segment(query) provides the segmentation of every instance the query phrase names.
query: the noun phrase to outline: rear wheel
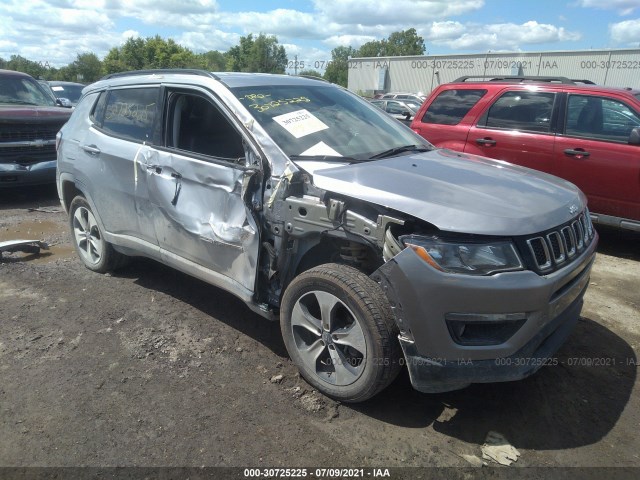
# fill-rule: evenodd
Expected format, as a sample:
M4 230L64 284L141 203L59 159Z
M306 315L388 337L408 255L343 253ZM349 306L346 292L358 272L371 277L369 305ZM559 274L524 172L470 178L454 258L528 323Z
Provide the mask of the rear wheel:
M84 197L80 196L76 196L71 202L69 212L69 217L73 243L78 254L85 266L91 270L102 273L116 269L124 265L127 261L127 257L114 250L111 244L106 241L93 213L90 206Z
M353 268L337 264L325 264L306 271L293 280L284 294L281 307L281 329L288 352L304 378L321 392L333 398L347 402L363 401L377 394L394 380L400 369L401 350L397 339L398 333L387 299L377 283L364 274Z

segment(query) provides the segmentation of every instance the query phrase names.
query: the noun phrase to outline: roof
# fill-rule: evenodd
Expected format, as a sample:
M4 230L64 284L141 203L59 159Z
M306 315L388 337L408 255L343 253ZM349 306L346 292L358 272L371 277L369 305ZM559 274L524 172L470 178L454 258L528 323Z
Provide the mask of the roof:
M565 82L553 82L542 80L536 81L534 77L529 81L524 82L518 79L510 80L500 80L496 81L486 80L466 80L462 77L451 82L441 84L439 88L448 85L481 86L485 88L490 85L496 88L502 88L507 85L512 86L520 86L524 87L537 86L543 86L552 89L576 90L581 91L590 90L596 92L613 92L636 95L640 94L640 90L628 88L614 87L599 85L591 83L580 83L581 80Z
M33 78L32 76L25 73L12 70L8 70L0 69L0 75L7 76L25 77L29 78Z
M278 74L235 72L208 72L203 70L187 69L159 69L157 70L146 70L116 73L105 76L91 87L107 84L112 85L126 85L132 83L132 79L136 79L135 83L157 83L160 78L173 78L184 81L188 79L201 81L207 77L218 81L230 88L239 87L274 85L309 85L328 84L324 80L312 78Z

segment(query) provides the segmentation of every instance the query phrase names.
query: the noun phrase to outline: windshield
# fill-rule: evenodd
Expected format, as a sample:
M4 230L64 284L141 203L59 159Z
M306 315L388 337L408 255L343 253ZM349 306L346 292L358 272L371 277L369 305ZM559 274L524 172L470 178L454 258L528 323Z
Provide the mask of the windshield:
M10 76L0 77L0 104L28 105L43 106L55 106L55 102L47 95L43 89L35 80L26 77Z
M290 156L316 156L347 157L359 160L364 160L382 152L409 145L431 148L428 142L412 132L393 118L353 94L330 85L270 85L255 87L236 87L231 90L285 153Z
M57 98L66 98L75 104L79 101L84 85L52 85L51 90L53 91Z

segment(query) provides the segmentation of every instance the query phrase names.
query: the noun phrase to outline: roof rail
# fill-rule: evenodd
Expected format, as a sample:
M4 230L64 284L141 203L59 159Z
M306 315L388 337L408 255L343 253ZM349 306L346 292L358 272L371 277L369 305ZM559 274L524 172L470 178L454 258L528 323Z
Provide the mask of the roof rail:
M114 73L106 75L100 79L102 80L123 77L129 76L161 74L180 74L204 76L219 80L219 77L212 73L204 70L194 69L170 68L164 69L157 69L137 70Z
M328 83L332 83L327 80L321 77L316 76L312 75L297 75L298 77L316 80L322 81Z
M529 82L545 82L550 83L573 84L579 83L594 84L594 82L587 80L575 80L560 76L506 76L484 75L475 75L471 76L463 76L458 78L453 82L460 82L473 81L473 79L481 79L486 81L503 82L518 82L522 83Z

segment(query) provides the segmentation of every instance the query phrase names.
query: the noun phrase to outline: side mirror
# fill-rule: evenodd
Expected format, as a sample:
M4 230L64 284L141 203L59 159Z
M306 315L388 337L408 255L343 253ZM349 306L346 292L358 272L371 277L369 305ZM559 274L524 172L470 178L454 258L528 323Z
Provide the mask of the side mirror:
M412 114L409 111L405 110L406 111L402 111L401 114L405 116L407 120L409 120Z
M56 99L56 104L62 107L68 108L72 108L73 105L69 99L63 97L60 97Z
M631 145L640 145L640 127L636 127L632 129L630 134L628 143Z

